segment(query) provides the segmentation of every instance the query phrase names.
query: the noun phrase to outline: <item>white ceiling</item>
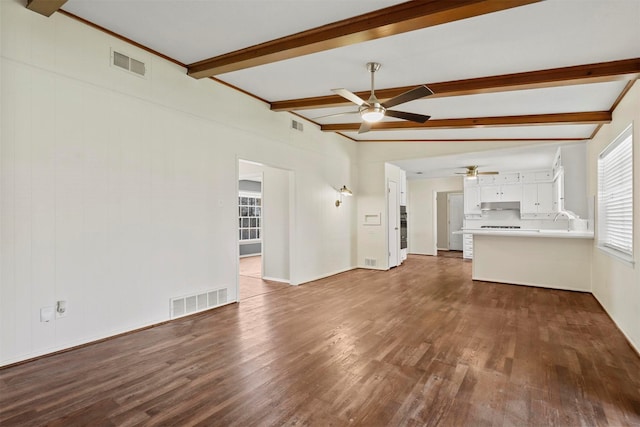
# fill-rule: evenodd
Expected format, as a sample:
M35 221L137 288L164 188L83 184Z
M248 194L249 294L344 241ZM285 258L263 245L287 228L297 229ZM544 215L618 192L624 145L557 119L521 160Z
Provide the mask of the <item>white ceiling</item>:
M383 64L376 76L376 88L391 88L597 63L640 57L640 0L547 0L541 2L281 61L218 75L219 79L269 102L330 95L333 88L346 88L355 92L369 89L369 76L364 64L372 60ZM102 0L68 0L63 10L103 27L184 64L188 64L295 33L397 4L402 1L362 0ZM430 115L435 119L444 119L603 111L609 111L629 81L622 81L456 96L427 98L400 105L396 109ZM588 139L597 127L594 123L549 125L372 131L360 135L352 131L340 133L357 141L516 139L521 140ZM357 110L355 105L351 107L308 109L294 112L319 124L360 122L359 115L317 118L332 113ZM477 156L455 164L483 164L483 157ZM407 167L426 169L407 162Z
M513 172L536 169L551 169L555 154L560 144L547 143L541 145L494 150L418 159L413 159L391 162L407 172L408 179L422 179L450 177L465 172L465 166L476 165L480 171L486 171Z

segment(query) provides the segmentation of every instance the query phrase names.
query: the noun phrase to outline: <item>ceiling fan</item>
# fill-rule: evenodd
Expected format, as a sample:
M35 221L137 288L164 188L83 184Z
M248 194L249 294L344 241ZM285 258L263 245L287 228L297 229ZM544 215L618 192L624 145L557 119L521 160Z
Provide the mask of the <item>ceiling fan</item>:
M359 134L371 130L371 124L381 120L386 116L422 123L426 122L431 116L394 110L390 110L391 107L425 97L434 94L427 86L422 85L381 103L375 95L374 88L374 73L380 69L381 63L369 62L366 66L371 76L371 93L367 102L354 93L344 88L336 89L332 89L333 92L358 105L359 107L358 111L346 113L339 113L331 116L346 114L360 114L363 121L358 131Z
M464 167L468 170L465 172L456 172L456 174L461 174L466 176L467 177L471 178L475 178L479 175L496 175L500 173L496 171L479 172L477 164L472 166L466 166Z

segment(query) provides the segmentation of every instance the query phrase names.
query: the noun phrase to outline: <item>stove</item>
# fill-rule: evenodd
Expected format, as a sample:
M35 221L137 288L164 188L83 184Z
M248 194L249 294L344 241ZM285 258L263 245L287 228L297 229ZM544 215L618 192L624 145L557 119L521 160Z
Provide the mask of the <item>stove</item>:
M520 226L508 225L484 225L480 227L483 229L496 229L505 230L503 229L512 230L518 230L522 228Z

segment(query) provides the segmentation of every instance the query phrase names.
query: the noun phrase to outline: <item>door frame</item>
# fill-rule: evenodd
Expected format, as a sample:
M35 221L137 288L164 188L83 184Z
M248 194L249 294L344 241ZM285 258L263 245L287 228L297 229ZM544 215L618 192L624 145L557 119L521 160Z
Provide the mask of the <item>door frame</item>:
M447 212L447 223L446 221L447 229L447 246L448 250L452 250L451 248L451 232L452 234L451 225L451 211L452 213L451 204L451 196L453 195L462 197L461 211L461 215L463 224L464 224L464 192L447 192L447 204L446 208ZM462 234L460 237L462 238ZM457 250L459 249L452 249Z
M239 302L239 285L240 281L239 266L240 255L239 250L239 243L240 241L237 229L237 208L237 199L239 192L240 166L240 162L251 163L265 167L282 170L287 172L289 178L288 182L289 220L288 228L289 234L288 242L289 246L289 285L300 285L296 272L295 257L296 252L295 247L295 171L287 168L256 160L253 160L246 156L236 155L235 162L235 192L234 215L236 251L235 262L235 272L236 302ZM266 245L264 243L264 220L261 224L263 231L261 234L262 242L261 276L264 276L264 254ZM264 199L264 171L263 173L263 197Z
M391 179L387 179L387 215L388 221L387 234L388 250L387 265L389 269L400 265L400 258L399 213L399 198L398 183ZM391 182L395 187L395 199L392 199L391 194ZM392 248L394 249L395 257L395 265L391 263ZM395 223L392 224L391 212L392 208L395 213ZM394 236L392 240L392 231Z

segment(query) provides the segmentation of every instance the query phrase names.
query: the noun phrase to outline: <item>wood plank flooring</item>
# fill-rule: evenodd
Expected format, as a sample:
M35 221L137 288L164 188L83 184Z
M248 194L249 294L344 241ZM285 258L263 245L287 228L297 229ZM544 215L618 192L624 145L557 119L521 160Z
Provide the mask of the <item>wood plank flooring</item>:
M0 426L123 426L138 425L265 426L278 425L347 426L405 426L430 425L453 426L513 425L517 426L640 425L640 359L590 294L470 281L471 262L449 257L410 256L404 265L387 272L356 270L297 287L288 287L189 318L0 371Z
M262 273L261 256L248 257L240 258L239 265L239 291L240 301L244 301L248 298L279 290L289 286L285 283L262 280Z

